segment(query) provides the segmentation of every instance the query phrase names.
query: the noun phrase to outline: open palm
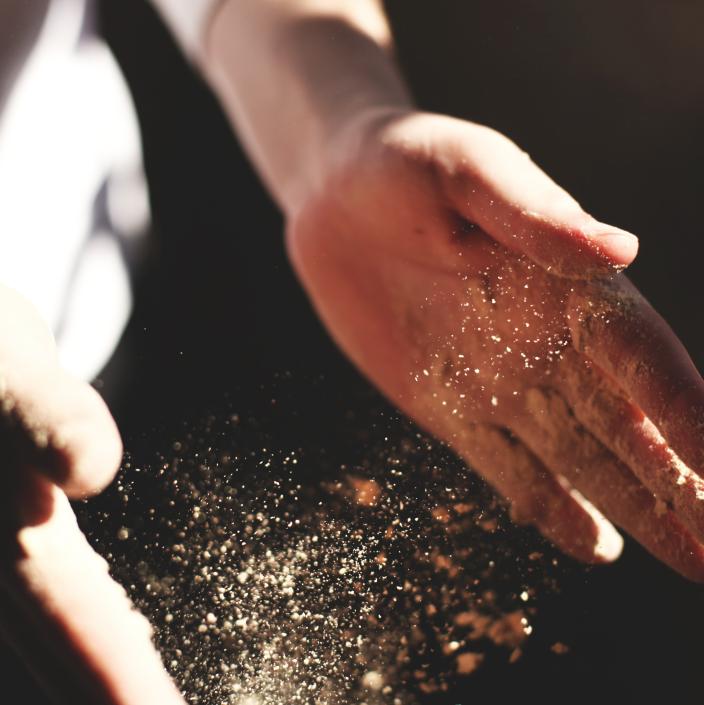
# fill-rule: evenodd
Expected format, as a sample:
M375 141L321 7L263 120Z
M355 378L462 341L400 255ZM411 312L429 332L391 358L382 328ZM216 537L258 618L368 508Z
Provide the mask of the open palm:
M371 121L364 132L340 141L328 180L289 222L289 243L293 262L331 334L361 370L405 412L456 450L509 501L515 520L532 523L566 552L586 562L613 560L620 553L621 539L604 516L627 531L659 558L689 578L704 580L704 484L697 473L704 468L699 430L704 419L704 384L677 338L620 271L636 254L635 238L591 218L506 138L480 126L433 115L407 115Z

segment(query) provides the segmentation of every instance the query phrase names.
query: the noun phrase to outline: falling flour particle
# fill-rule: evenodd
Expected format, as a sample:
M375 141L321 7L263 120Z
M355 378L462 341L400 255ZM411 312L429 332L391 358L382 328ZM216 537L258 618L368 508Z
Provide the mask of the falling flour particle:
M245 696L245 697L237 701L237 705L261 705L261 704L258 698L254 696Z
M457 656L457 673L464 675L468 675L474 672L481 664L484 658L483 654L471 652L466 652Z
M155 623L157 646L189 705L410 705L426 694L443 692L481 667L486 652L502 653L505 662L520 657L520 647L530 631L529 621L537 593L545 580L543 553L518 549L492 496L456 461L441 452L432 455L428 441L416 436L383 443L363 466L337 471L307 486L298 481L298 472L307 466L300 453L260 451L247 454L216 446L205 433L201 442L189 437L179 441L177 459L163 459L161 477L163 509L150 513L139 506L139 492L127 502L124 523L131 525L129 512L148 519L138 541L123 542L119 529L112 532L113 571L123 583L132 586L132 597ZM121 546L144 551L140 558L119 559ZM125 495L131 484L122 478L119 491Z
M382 674L376 671L369 671L364 674L361 681L363 687L373 691L381 691L384 685L384 680Z

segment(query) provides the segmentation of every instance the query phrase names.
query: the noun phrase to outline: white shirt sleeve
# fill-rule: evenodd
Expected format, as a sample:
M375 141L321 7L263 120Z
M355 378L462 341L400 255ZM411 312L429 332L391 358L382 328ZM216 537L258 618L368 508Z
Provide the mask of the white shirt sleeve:
M196 61L200 58L204 48L204 41L208 23L216 8L222 0L151 0L175 36L190 59Z

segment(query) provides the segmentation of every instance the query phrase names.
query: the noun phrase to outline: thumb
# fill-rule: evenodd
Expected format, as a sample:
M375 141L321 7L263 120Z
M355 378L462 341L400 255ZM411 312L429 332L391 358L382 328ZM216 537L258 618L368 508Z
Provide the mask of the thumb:
M495 240L510 249L519 251L549 271L565 277L584 278L609 275L626 267L634 260L638 249L638 238L627 231L599 222L583 210L578 202L534 164L529 156L503 135L489 128L474 125L475 129L465 135L460 148L472 158L464 161L466 179L454 181L451 196L454 206L462 216L476 224Z
M0 284L0 444L4 457L6 479L14 473L21 476L28 467L38 469L59 485L70 496L75 498L98 492L111 481L121 462L122 450L120 435L107 407L99 395L90 385L72 377L62 370L58 363L52 335L38 313L29 302L10 289Z

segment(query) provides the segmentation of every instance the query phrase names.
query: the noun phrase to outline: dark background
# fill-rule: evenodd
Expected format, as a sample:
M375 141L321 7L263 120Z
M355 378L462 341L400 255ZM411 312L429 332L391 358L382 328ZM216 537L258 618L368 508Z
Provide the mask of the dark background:
M704 5L696 0L550 0L422 1L392 0L387 3L395 28L401 61L420 106L488 124L508 134L596 217L639 234L642 249L630 275L687 345L700 370L704 361L704 337L700 331L702 170L704 95ZM147 261L136 283L137 307L119 352L102 379L129 449L158 450L180 424L225 407L224 399L247 409L263 409L276 397L286 397L291 414L274 414L270 432L283 438L295 433L300 444L338 438L354 409L378 408L381 402L337 352L314 317L287 264L282 245L282 221L244 157L211 95L184 61L144 0L104 2L104 29L131 86L140 117L156 227ZM559 594L545 603L536 624L536 639L547 644L559 639L570 644L570 654L558 658L545 649L533 649L517 665L483 669L447 702L463 704L488 695L500 703L514 697L537 698L542 702L637 701L700 702L704 591L679 579L629 542L624 556L614 568L570 573ZM40 703L28 684L23 694L7 702ZM23 673L12 665L15 681L25 688Z

